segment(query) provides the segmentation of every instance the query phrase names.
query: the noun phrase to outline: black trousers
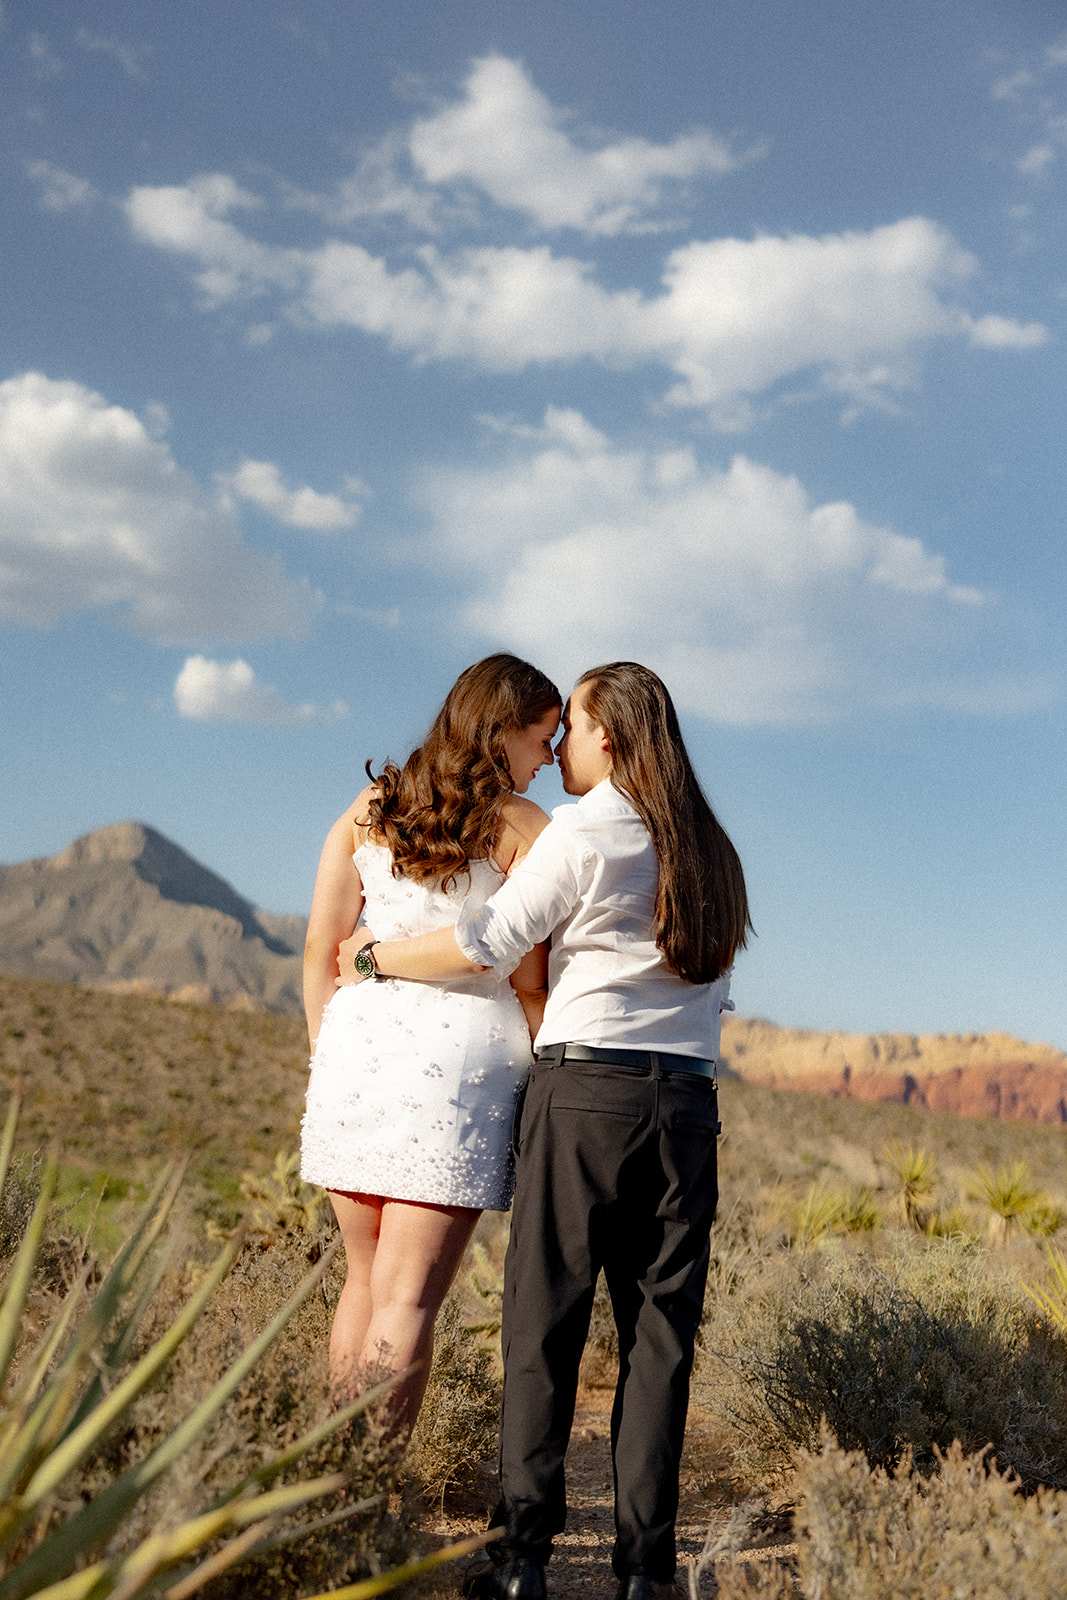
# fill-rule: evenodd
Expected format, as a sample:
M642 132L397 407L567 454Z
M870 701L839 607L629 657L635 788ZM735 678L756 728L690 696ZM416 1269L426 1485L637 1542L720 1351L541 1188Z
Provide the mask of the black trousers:
M517 1185L505 1271L503 1318L504 1377L500 1457L501 1503L493 1522L506 1528L502 1551L544 1561L566 1520L564 1458L573 1420L578 1374L599 1270L604 1269L619 1335L619 1371L611 1422L616 1534L613 1567L620 1579L636 1572L666 1582L674 1575L678 1481L695 1339L702 1311L711 1229L717 1202L717 1092L713 1080L655 1065L647 1070L565 1061L561 1065L534 1066L517 1129Z

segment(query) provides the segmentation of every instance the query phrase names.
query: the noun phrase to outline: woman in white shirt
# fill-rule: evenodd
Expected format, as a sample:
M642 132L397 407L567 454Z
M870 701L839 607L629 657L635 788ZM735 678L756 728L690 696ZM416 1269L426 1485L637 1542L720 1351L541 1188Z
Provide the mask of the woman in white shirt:
M695 1337L699 1326L717 1193L717 1056L733 958L751 928L742 865L695 778L669 695L656 674L625 661L584 673L567 704L558 756L566 792L580 796L577 806L559 808L507 883L482 906L465 906L456 925L411 941L341 946L341 982L375 975L435 980L489 967L503 977L532 945L550 936L549 996L535 1044L537 1058L517 1124L517 1187L505 1276L503 1331L505 1373L501 1425L501 1502L493 1521L505 1529L481 1588L502 1600L541 1600L552 1538L565 1527L564 1457L573 1417L578 1371L599 1270L605 1271L619 1334L620 1367L612 1419L617 1534L613 1560L621 1600L651 1600L673 1581L679 1469Z

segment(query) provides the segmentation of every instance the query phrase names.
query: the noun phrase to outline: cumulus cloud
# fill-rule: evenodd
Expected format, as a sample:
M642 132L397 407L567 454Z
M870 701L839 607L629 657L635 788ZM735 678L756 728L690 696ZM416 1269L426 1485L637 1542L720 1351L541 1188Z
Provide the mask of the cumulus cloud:
M798 480L739 455L726 470L706 467L688 447L651 451L619 449L575 412L549 410L536 439L521 429L495 465L427 474L420 496L432 519L434 552L476 586L462 619L474 633L527 653L566 679L595 660L629 657L645 660L663 673L688 709L730 724L782 723L831 717L856 706L943 702L952 640L967 639L984 609L982 593L949 577L945 560L914 537L868 523L848 502L813 505Z
M326 222L328 237L284 246L256 237L272 223L267 201L224 173L201 174L184 184L134 188L124 206L134 236L187 262L206 310L227 303L254 307L260 335L268 317L286 316L301 328L350 329L381 339L416 361L459 361L494 374L590 360L612 370L652 365L674 375L665 396L672 405L701 408L717 426L737 429L776 400L825 394L844 397L846 417L865 406L885 406L917 383L922 350L932 339L965 338L983 349L1030 349L1045 337L1042 326L971 309L978 264L943 227L919 216L860 232L693 240L665 254L659 287L606 285L595 263L531 238L530 229L582 231L592 249L598 237L648 227L677 187L728 173L754 152L738 153L703 128L663 143L583 133L543 95L519 62L494 54L474 62L460 96L387 137L330 197L282 191L283 206L304 206ZM486 200L528 222L515 242L476 240ZM341 230L360 223L394 230L391 246L355 241Z
M736 154L727 142L702 128L679 136L668 144L656 144L634 136L609 142L587 138L580 143L565 130L565 118L532 83L521 63L496 55L474 61L462 100L414 123L410 136L410 153L420 175L433 186L469 184L485 193L496 205L524 212L543 229L573 228L593 234L613 235L650 226L646 219L660 204L669 185L734 171L748 157Z
M269 515L287 526L319 532L333 532L356 525L362 513L362 506L335 495L322 493L305 486L295 489L286 488L277 464L245 459L234 473L218 475L217 481L241 498L257 505ZM364 487L353 482L353 491Z
M42 209L55 212L64 212L74 210L86 210L93 205L98 198L98 192L90 182L44 160L37 160L26 163L26 171L30 178L39 185L40 193L39 203Z
M912 385L918 353L928 340L969 334L978 345L1029 347L1043 335L1039 324L1016 325L1007 318L973 320L958 303L977 266L944 229L924 218L910 218L862 233L695 241L669 253L659 296L601 286L590 263L554 254L547 246L419 247L412 262L395 269L363 246L336 239L305 250L266 246L244 235L228 213L253 208L256 199L219 174L180 187L135 190L126 205L131 224L143 240L193 260L195 280L209 302L281 293L291 315L327 327L350 327L378 337L419 360L463 360L491 372L516 372L533 365L592 359L614 369L652 363L677 374L667 398L674 405L708 408L713 420L735 425L749 399L797 377L860 406Z
M186 660L174 684L174 700L180 715L189 720L238 722L258 725L289 726L306 723L317 718L336 720L347 715L348 707L340 699L324 710L310 703L294 705L286 701L276 688L260 683L249 663L239 658L224 663L195 654Z
M950 297L974 274L976 263L943 228L919 216L870 230L817 237L797 236L693 242L671 253L665 273L666 295L650 309L665 343L674 345L673 367L683 376L668 397L678 405L719 405L733 396L761 393L786 378L811 371L831 387L857 394L908 386L915 351L926 341L956 333L959 324Z
M115 608L138 633L162 643L192 642L204 638L233 640L302 632L319 601L306 585L289 579L278 562L245 545L235 513L176 464L166 443L152 436L139 417L77 383L27 372L0 385L0 617L44 627L85 609Z

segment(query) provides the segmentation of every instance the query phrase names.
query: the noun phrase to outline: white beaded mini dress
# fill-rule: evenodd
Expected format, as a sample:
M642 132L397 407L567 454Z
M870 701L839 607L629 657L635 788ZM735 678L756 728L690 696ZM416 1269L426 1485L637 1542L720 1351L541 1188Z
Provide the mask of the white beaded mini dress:
M511 1139L515 1102L532 1062L530 1035L524 1014L510 983L490 973L444 984L378 978L338 989L325 1011L313 1059L303 1121L301 1173L306 1181L335 1190L473 1208L507 1209L513 1189ZM367 841L353 855L366 897L362 921L376 940L403 939L454 924L463 902L484 903L505 878L490 861L474 861L450 891L392 874L392 857L385 847Z

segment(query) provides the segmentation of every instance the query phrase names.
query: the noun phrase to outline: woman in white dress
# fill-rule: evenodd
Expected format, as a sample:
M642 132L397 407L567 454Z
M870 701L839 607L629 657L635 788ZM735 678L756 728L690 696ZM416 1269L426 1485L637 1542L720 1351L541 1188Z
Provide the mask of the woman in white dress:
M546 992L547 951L538 946L504 982L490 974L446 983L411 984L386 980L337 989L338 948L361 920L371 939L399 939L454 923L463 901L484 902L525 855L549 819L523 796L538 768L553 763L552 746L561 708L560 693L542 673L514 656L500 653L461 673L422 744L401 768L388 765L359 796L328 833L320 861L305 946L304 995L312 1058L302 1137L302 1176L327 1188L342 1235L348 1271L331 1330L330 1367L334 1391L344 1397L369 1366L404 1372L393 1397L398 1424L412 1427L426 1387L436 1317L482 1208L506 1209L512 1189L511 1130L515 1100L529 1068Z

